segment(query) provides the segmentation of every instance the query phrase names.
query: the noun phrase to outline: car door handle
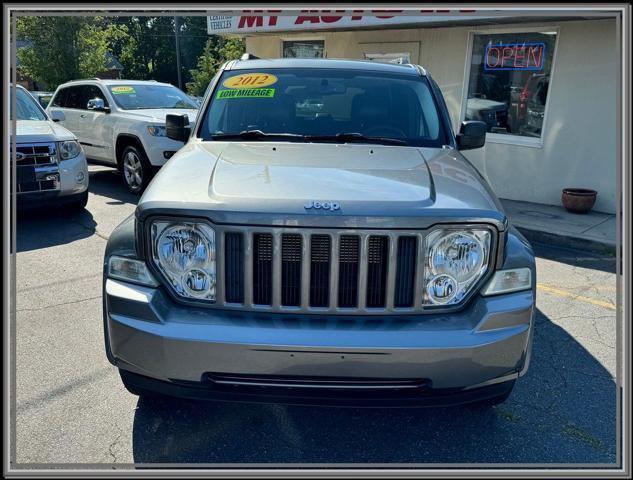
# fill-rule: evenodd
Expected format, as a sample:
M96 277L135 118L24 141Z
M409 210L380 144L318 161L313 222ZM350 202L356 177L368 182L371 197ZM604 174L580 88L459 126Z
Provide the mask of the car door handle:
M87 115L85 114L80 114L81 119L82 118L86 118Z

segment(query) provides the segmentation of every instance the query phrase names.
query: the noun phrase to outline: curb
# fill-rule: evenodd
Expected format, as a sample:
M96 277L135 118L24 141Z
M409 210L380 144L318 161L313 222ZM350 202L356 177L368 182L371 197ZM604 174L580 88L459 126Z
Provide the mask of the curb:
M536 230L533 230L522 226L514 225L530 242L540 243L569 248L585 250L600 254L606 254L612 256L616 256L616 245L611 243L569 236Z

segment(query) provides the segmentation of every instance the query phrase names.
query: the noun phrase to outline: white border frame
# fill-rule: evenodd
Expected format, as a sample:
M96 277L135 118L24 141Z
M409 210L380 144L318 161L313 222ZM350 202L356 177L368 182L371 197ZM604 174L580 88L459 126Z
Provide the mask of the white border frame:
M540 138L526 137L514 134L504 134L486 133L486 142L536 148L543 148L544 144L544 140L547 130L546 128L549 115L550 99L556 66L560 35L560 25L528 25L526 26L494 27L486 29L473 29L468 32L468 43L464 68L464 72L460 113L457 128L465 120L468 90L468 86L470 82L470 76L474 38L475 35L490 34L488 35L511 33L542 33L543 30L548 30L556 33L556 37L550 73L550 86L548 90L545 107L541 134Z

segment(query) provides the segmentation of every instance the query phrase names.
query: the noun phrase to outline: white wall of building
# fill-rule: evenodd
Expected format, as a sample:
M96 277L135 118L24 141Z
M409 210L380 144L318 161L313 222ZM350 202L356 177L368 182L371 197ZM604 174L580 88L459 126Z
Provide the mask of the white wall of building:
M561 189L568 187L581 187L596 189L599 196L594 210L612 213L616 211L616 189L619 65L616 19L604 19L532 24L505 25L497 27L460 27L332 32L296 32L285 34L261 34L246 37L247 51L263 58L280 58L283 40L324 39L327 58L364 58L366 53L390 53L411 52L411 61L423 65L434 77L444 94L455 129L459 125L466 71L469 37L472 31L489 31L543 27L558 28L558 42L548 101L542 145L537 147L498 142L489 138L485 148L464 153L487 179L501 198L560 205Z

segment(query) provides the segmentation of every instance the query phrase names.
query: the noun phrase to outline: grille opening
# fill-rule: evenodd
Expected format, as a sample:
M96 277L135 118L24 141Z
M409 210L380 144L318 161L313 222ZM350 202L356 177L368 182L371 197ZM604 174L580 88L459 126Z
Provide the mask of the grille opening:
M403 236L398 239L396 275L394 306L401 308L412 307L414 302L415 274L416 270L417 250L417 237Z
M338 306L342 308L354 308L358 306L358 282L360 259L360 240L358 236L348 235L341 235L339 243L339 268L338 291Z
M301 300L302 239L300 234L283 234L281 245L282 250L281 277L281 304L285 306L301 306Z
M253 234L253 303L263 305L271 305L272 301L272 235L267 233Z
M232 303L242 303L244 300L244 241L242 233L232 232L228 232L225 236L225 292L226 301Z
M310 306L315 307L327 307L329 304L329 296L331 252L331 240L329 235L311 235L310 258Z
M368 240L368 246L367 285L366 304L368 308L381 308L385 306L386 292L386 281L388 265L388 260L389 238L384 236L370 236Z

